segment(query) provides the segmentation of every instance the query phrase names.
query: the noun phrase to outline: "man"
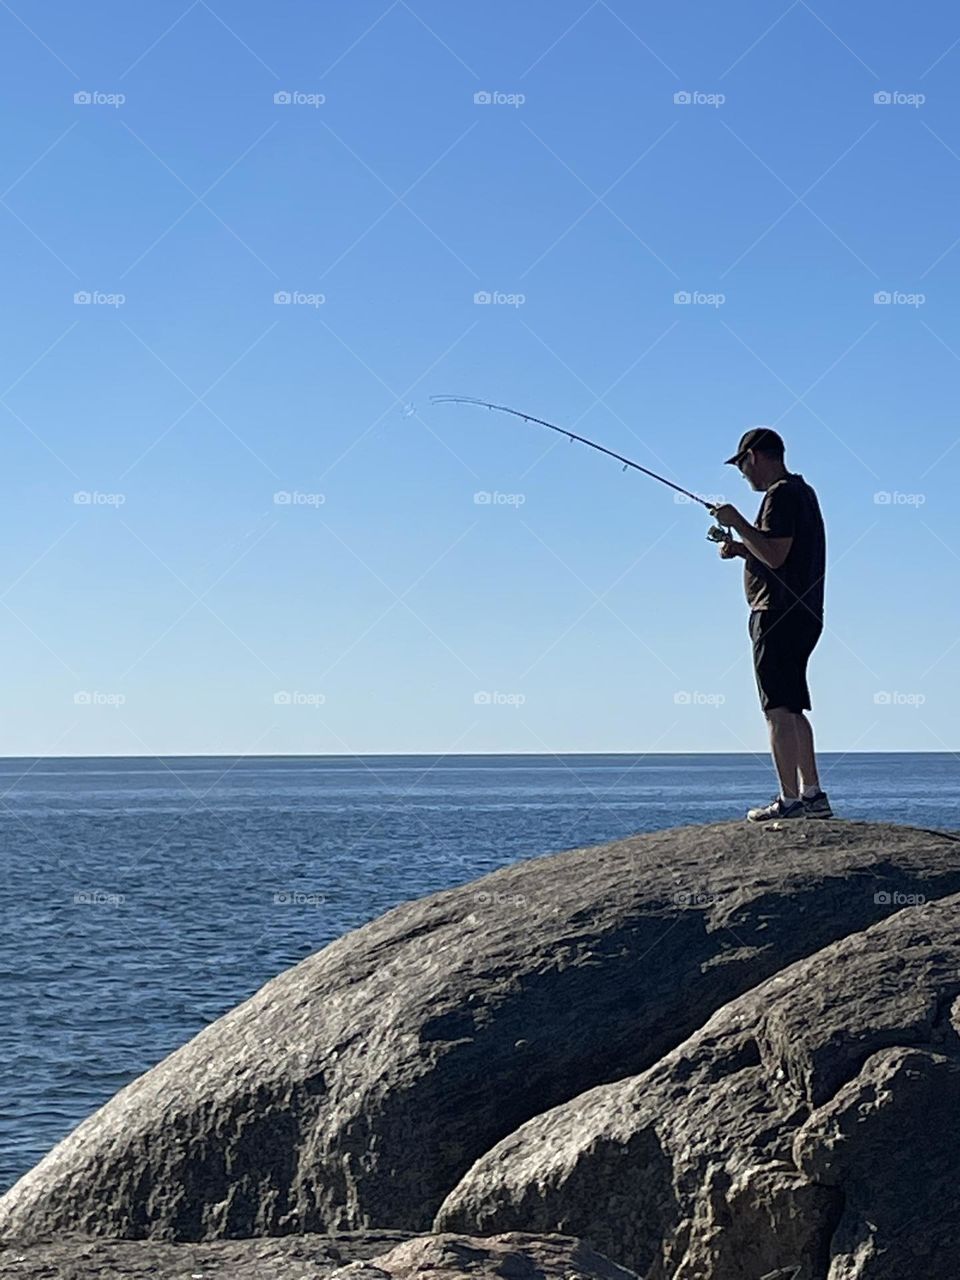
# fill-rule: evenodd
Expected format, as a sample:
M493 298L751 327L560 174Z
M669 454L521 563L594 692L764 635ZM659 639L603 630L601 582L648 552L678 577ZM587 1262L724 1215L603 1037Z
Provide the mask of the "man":
M745 591L750 609L750 631L758 690L769 727L772 752L781 790L773 803L747 812L751 822L808 817L832 818L830 801L819 785L812 728L803 711L812 708L806 674L808 660L822 634L826 559L824 525L816 493L800 474L788 472L784 462L785 444L777 432L760 426L747 432L727 464L735 465L754 490L765 493L755 526L729 503L711 509L719 523L733 528L743 540L720 544L721 559L743 558Z

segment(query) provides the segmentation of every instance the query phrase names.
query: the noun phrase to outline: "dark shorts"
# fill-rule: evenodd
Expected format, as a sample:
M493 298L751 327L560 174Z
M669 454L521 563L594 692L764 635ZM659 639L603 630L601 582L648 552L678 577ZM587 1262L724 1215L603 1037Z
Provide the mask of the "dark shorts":
M795 608L787 611L755 610L751 612L749 626L757 684L763 710L785 708L796 713L812 708L807 680L807 663L823 631L823 623L803 609Z

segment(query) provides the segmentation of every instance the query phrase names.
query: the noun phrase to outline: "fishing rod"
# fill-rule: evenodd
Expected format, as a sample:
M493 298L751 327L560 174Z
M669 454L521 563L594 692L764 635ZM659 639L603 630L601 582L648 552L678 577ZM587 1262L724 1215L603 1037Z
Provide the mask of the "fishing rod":
M576 441L615 459L623 464L622 470L634 469L656 480L704 506L713 514L715 505L650 470L594 441L542 419L516 409L470 397L447 395L435 395L430 397L432 403L437 404L445 403L481 407L515 416L526 422L537 424L567 437L571 442ZM713 526L707 534L709 540L717 542L728 542L732 536L729 531L719 526Z

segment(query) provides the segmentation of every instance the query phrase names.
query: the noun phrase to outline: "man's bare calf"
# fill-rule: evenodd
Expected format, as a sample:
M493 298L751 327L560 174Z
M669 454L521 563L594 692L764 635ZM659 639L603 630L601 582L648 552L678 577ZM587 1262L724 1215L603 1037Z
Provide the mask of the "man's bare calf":
M770 709L765 713L768 722L772 752L781 788L781 794L785 800L795 800L806 790L821 790L815 756L813 729L803 712L796 713L781 707Z

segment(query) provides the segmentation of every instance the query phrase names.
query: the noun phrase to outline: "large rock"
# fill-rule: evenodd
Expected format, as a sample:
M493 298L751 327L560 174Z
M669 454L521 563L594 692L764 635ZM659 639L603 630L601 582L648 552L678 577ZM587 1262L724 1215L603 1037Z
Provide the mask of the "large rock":
M44 1240L0 1242L0 1275L21 1280L104 1280L198 1280L339 1280L522 1280L638 1280L634 1273L617 1265L582 1242L565 1236L513 1233L478 1239L447 1233L403 1239L405 1233L373 1232L328 1236L310 1235L187 1244L149 1241L110 1240L72 1236Z
M68 1230L104 1235L192 1240L378 1227L426 1232L443 1199L478 1157L530 1118L594 1086L642 1072L702 1025L715 1010L786 965L890 913L878 893L940 896L960 891L960 847L949 834L872 824L792 823L779 830L737 823L656 832L603 846L525 861L464 886L400 906L287 971L125 1089L78 1127L0 1200L0 1233L27 1235Z
M650 1280L745 1280L774 1274L804 1280L947 1280L960 1274L960 958L960 894L942 901L903 909L889 919L799 962L722 1008L702 1029L651 1069L634 1078L597 1088L530 1121L480 1158L438 1212L436 1230L508 1231L518 1221L529 1231L561 1230L583 1237Z

